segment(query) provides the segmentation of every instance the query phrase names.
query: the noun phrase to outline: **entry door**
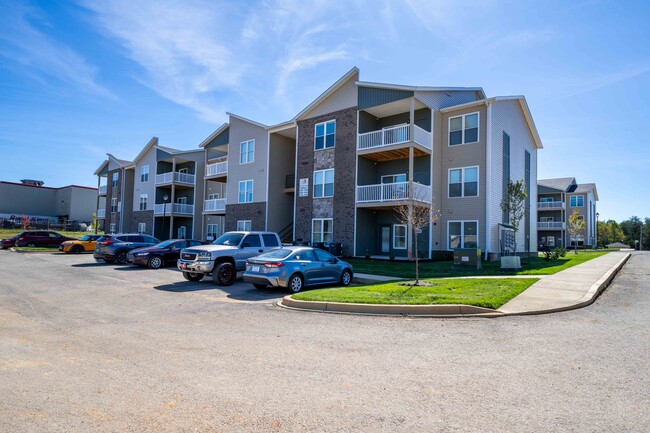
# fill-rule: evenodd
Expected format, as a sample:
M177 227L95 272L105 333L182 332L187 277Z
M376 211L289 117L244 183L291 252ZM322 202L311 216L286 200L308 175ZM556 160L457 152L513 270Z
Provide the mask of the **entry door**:
M177 232L177 238L180 239L185 239L186 237L186 226L179 226Z
M381 253L390 253L390 226L382 226L381 229Z

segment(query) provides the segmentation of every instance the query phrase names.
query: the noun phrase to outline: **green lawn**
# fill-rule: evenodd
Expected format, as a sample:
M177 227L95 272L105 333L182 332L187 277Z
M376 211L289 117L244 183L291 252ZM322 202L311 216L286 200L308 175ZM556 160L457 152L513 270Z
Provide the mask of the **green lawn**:
M26 230L18 229L0 229L0 239L9 238L21 233ZM79 238L87 234L92 234L95 232L74 232L66 231L52 230L65 236L75 238ZM36 229L32 230L36 232ZM102 232L98 232L101 234ZM47 229L42 229L45 230Z
M50 252L55 251L58 249L58 245L57 247L32 247L34 248L26 247L13 247L14 251L31 252L47 251Z
M463 304L495 309L501 306L536 282L538 278L482 278L478 279L448 279L428 280L435 285L427 287L420 286L412 287L400 285L396 282L369 285L310 290L292 296L296 300L378 304L399 304L420 305L443 304Z
M501 271L499 262L483 262L481 270L455 269L452 261L420 262L420 278L471 276L526 275L550 275L603 255L608 252L590 252L580 251L577 255L572 252L567 253L566 257L546 262L543 257L536 257L528 259L522 259L522 271ZM383 260L361 259L354 258L346 260L353 265L355 273L363 273L389 276L408 279L415 278L415 262L397 261L391 262Z

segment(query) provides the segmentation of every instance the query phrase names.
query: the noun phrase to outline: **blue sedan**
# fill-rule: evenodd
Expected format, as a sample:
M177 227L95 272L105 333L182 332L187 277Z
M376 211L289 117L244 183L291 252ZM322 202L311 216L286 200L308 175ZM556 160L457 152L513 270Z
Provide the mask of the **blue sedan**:
M296 293L308 286L337 283L346 286L351 283L353 275L352 266L348 263L323 250L304 246L293 246L280 248L249 259L246 264L246 270L243 275L244 281L251 283L257 288L261 289L270 286L287 288L291 293Z

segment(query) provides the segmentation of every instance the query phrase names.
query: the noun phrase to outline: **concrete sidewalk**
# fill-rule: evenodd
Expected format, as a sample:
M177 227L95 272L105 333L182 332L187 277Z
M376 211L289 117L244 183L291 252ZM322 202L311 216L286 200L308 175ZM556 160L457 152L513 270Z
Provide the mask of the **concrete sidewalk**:
M541 279L519 295L501 307L498 311L506 315L538 314L561 311L583 307L593 302L600 292L606 288L609 283L631 255L626 252L613 252Z

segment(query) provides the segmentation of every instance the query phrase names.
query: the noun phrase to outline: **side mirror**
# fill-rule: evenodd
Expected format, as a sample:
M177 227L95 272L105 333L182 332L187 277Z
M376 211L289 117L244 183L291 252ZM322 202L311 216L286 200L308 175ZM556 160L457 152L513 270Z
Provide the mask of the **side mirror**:
M334 264L336 264L338 261L339 260L335 257L332 258L327 261Z

